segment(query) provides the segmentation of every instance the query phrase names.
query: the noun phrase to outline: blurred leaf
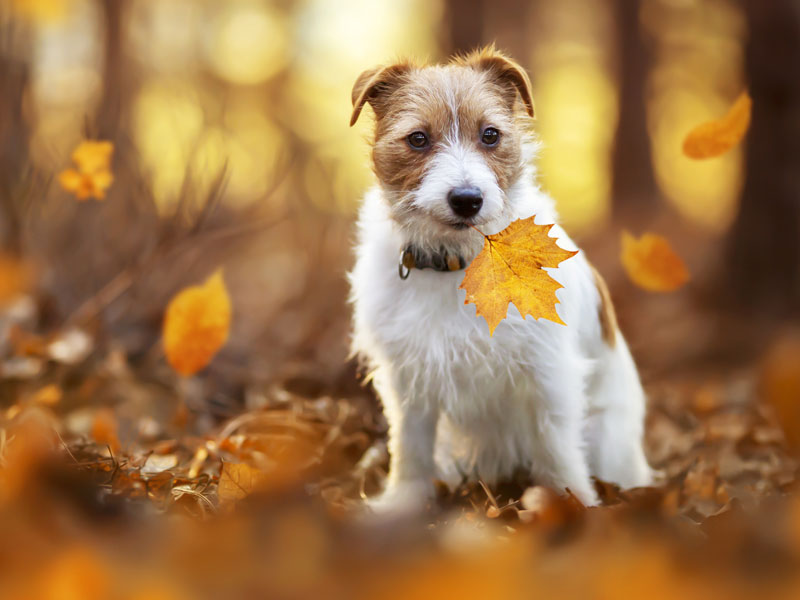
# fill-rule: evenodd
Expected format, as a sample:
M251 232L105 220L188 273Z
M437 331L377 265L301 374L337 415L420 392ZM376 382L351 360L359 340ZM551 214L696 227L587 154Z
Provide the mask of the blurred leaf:
M718 157L737 145L743 138L749 128L751 116L752 101L746 90L737 99L727 114L720 119L707 122L699 125L690 131L684 140L683 151L686 156L695 159L702 159Z
M78 145L71 155L78 169L70 168L66 169L59 174L59 182L64 189L74 194L78 200L85 200L91 197L101 200L105 198L106 191L113 182L114 178L110 168L110 162L113 151L113 143L106 141L95 141L87 140Z
M117 453L120 448L120 443L118 437L118 426L115 413L109 408L101 408L96 413L92 422L91 435L94 440L101 444L106 444L111 448L112 452Z
M667 240L661 236L651 233L645 233L638 240L626 231L622 232L622 245L621 260L625 270L632 282L643 289L654 292L667 292L676 290L685 284L689 279L689 273L683 261L674 251Z
M54 384L49 384L39 389L32 397L32 402L34 403L51 406L57 404L61 401L63 394L61 388Z
M181 375L190 376L207 366L217 352L226 343L229 333L231 314L231 305L221 268L199 286L188 287L177 294L170 302L167 308L163 329L164 348L169 364Z
M508 306L511 301L523 316L530 315L536 319L544 318L564 325L554 308L558 302L555 292L562 287L542 267L555 267L578 252L561 249L548 234L553 225L536 225L533 217L517 220L499 234L486 236L483 249L467 268L460 288L467 291L465 303L475 303L478 315L486 319L491 335L507 314Z
M236 463L224 462L222 465L218 489L218 497L223 504L242 499L249 495L263 478L263 473L244 463Z

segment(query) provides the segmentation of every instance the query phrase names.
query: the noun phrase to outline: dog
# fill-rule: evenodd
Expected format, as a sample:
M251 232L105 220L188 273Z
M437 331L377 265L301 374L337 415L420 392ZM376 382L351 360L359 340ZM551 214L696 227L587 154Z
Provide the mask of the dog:
M354 326L351 350L365 360L388 422L389 471L383 492L368 501L374 511L422 511L434 498L437 478L453 486L467 479L495 483L523 470L535 483L574 493L586 506L599 503L592 476L628 487L649 485L652 473L643 451L645 397L635 364L619 330L606 285L581 252L548 273L559 283L557 313L566 325L523 317L512 304L493 336L459 287L466 267L482 249L485 234L498 233L514 221L534 215L536 224L557 223L552 200L535 184L534 157L537 145L531 131L534 108L529 77L518 64L491 46L441 65L418 66L407 61L362 72L353 86L351 127L368 103L376 116L371 158L378 183L366 195L359 213L356 264L349 275ZM563 249L578 250L558 223L549 232Z

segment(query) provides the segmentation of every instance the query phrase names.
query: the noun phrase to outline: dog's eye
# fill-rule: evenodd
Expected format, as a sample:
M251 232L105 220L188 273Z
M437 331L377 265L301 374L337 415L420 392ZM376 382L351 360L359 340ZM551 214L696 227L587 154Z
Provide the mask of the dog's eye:
M498 130L491 127L487 127L482 134L481 140L485 145L490 146L494 146L498 142L500 134Z
M407 136L407 140L409 144L412 148L418 149L422 149L428 146L429 142L426 134L420 131L416 131Z

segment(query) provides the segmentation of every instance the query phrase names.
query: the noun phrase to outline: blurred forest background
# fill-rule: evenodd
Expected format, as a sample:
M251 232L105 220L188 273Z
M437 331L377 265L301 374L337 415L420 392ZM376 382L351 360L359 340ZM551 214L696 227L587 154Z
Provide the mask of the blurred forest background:
M502 517L504 534L533 521L537 544L509 546L476 569L436 565L443 580L420 577L416 591L390 566L366 583L365 597L442 597L443 589L499 598L520 595L502 586L530 575L530 550L573 539L577 522L594 532L566 560L544 567L538 586L562 597L560 585L548 578L573 577L572 561L596 561L576 586L626 581L627 597L638 597L680 580L661 551L664 539L680 539L681 556L704 565L707 551L686 554L685 542L707 537L714 554L738 577L759 573L764 564L800 590L800 504L738 521L743 506L795 495L800 445L800 3L795 0L0 0L0 555L8 572L31 581L55 581L54 593L23 597L106 597L103 593L58 594L133 568L106 565L97 539L63 555L53 550L53 539L75 543L70 519L58 519L64 505L94 524L130 511L129 501L149 500L158 511L205 517L254 488L231 492L224 464L249 465L270 482L249 525L264 538L232 537L238 525L224 520L176 551L172 537L151 556L196 579L209 597L232 597L230 578L249 590L278 591L272 597L305 597L296 590L298 582L311 598L330 591L329 554L350 559L351 574L377 556L389 555L385 543L341 534L314 503L321 497L330 508L350 509L364 492L376 490L385 471L384 425L369 389L348 360L349 312L345 274L352 264L353 221L363 192L374 181L369 166L370 118L349 129L350 90L360 72L404 56L437 62L492 41L526 67L533 82L537 132L543 144L538 160L540 182L554 197L566 227L607 279L652 405L648 422L648 456L668 482L659 490L629 497L606 484L602 500L626 511L587 512L537 489L533 499L485 488L449 492L454 505L491 519ZM165 306L179 289L202 281L221 266L234 305L230 340L209 366L196 377L179 377L164 363L161 330ZM673 294L648 294L628 281L620 264L620 233L652 231L668 238L692 275L689 284ZM752 123L745 142L717 159L690 160L681 142L695 125L724 115L735 99L747 89L753 100ZM73 151L83 139L113 142L112 183L104 200L79 201L58 183ZM22 417L34 410L57 434L57 461L22 434ZM619 520L639 536L644 522L655 530L645 553L597 528L597 519ZM52 557L44 578L22 557ZM399 550L419 542L408 531L392 533ZM241 574L247 569L270 580L248 589ZM232 571L210 583L212 556ZM177 594L170 583L161 594L135 598L200 597ZM730 584L729 597L743 597L750 588ZM754 570L736 570L757 555ZM377 579L394 572L393 587Z
M764 3L733 0L547 1L279 1L5 0L0 18L2 237L3 247L39 261L54 320L71 315L125 270L142 270L92 313L97 325L114 333L131 355L151 347L165 300L180 286L225 263L237 314L230 344L211 368L231 383L242 372L270 381L309 369L322 378L336 379L346 356L347 320L343 274L350 265L351 224L362 193L372 181L368 157L369 119L352 131L347 129L350 87L361 70L405 55L434 61L494 41L531 72L542 151L538 161L542 184L555 198L566 225L609 279L625 326L644 368L661 370L762 349L760 334L800 307L798 183L800 89L793 69L800 54L798 5L791 0ZM690 289L675 297L653 299L624 283L617 259L619 231L624 226L639 234L645 226L667 235L688 262L694 280ZM77 204L49 178L67 165L71 149L86 136L113 141L115 182L106 202ZM694 161L681 154L681 139L694 124L720 116L744 88L749 88L756 108L748 144L714 160ZM217 204L210 221L228 229L182 251L147 262L158 241L187 230L209 200Z

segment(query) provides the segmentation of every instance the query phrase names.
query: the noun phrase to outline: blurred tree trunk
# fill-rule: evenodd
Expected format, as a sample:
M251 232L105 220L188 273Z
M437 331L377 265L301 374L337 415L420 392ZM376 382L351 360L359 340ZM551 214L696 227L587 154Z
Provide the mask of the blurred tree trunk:
M123 45L124 27L123 19L126 13L127 0L100 0L98 4L101 8L104 31L104 47L103 94L96 115L96 125L97 131L93 134L102 139L113 139L120 130L120 120L123 116L124 110L123 102L128 96L126 84L131 79L129 73L125 73L125 66Z
M753 104L752 122L747 141L746 176L739 213L730 233L727 264L730 277L730 298L737 307L784 313L800 310L800 77L798 70L800 63L800 5L794 0L746 0L744 4L750 30L750 37L746 52L746 65Z
M447 24L448 39L443 46L447 56L457 53L465 53L482 44L484 31L484 16L486 12L486 0L446 0L445 7L445 17Z
M22 57L29 54L30 42L28 32L16 28L12 21L0 26L0 90L8 90L8 93L0 93L0 245L14 253L19 253L21 249L23 203L26 196L23 189L29 172L28 157L29 134L27 121L23 112L24 90L28 88L30 67Z
M618 32L618 72L620 97L619 116L612 167L613 189L613 212L615 217L628 219L644 213L653 207L658 201L659 193L655 180L652 166L650 140L647 126L646 101L646 89L651 57L650 49L644 39L639 17L641 0L613 0Z

